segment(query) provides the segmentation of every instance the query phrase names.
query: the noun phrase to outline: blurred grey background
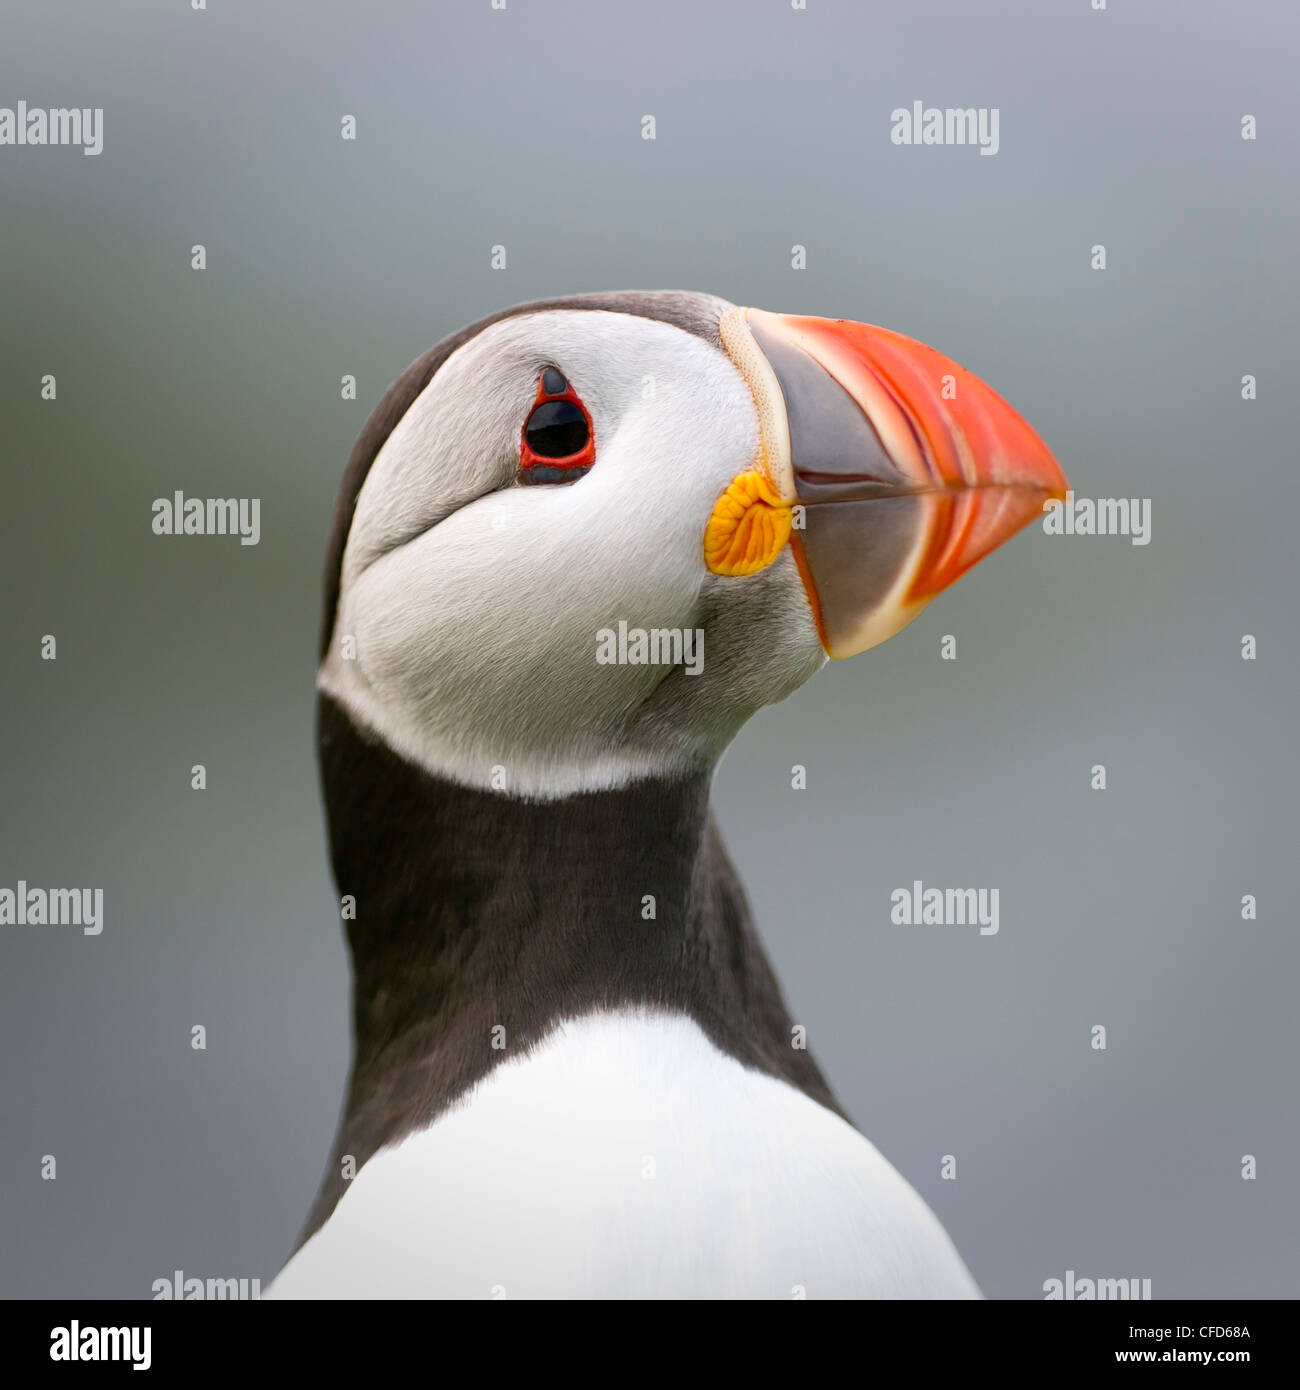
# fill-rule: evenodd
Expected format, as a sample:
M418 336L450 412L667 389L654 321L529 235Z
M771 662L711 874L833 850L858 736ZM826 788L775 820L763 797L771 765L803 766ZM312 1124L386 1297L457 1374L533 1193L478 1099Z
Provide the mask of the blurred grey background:
M790 0L519 0L452 3L80 3L16 0L2 18L0 105L104 107L104 152L0 147L1 663L0 883L103 886L106 928L0 927L0 1295L144 1297L170 1273L271 1278L291 1249L327 1156L348 1060L347 973L314 776L313 683L322 545L342 464L370 409L411 358L468 320L532 296L632 286L707 289L747 305L876 321L935 344L1003 391L1053 446L1080 495L1152 498L1153 543L1025 533L894 638L753 720L724 760L715 798L793 1009L849 1111L935 1208L989 1296L1038 1297L1052 1276L1150 1277L1155 1297L1296 1295L1300 1227L1295 989L1296 605L1297 8L1286 0L1231 3L922 0L909 6ZM174 492L262 498L262 544L153 536L150 503ZM891 926L889 893L915 880L1001 889L1001 931ZM1000 108L1000 153L892 145L889 113L913 103ZM1259 660L1240 660L1241 634L1258 636ZM808 766L808 791L789 790L794 762ZM357 375L359 400L340 400L342 374Z

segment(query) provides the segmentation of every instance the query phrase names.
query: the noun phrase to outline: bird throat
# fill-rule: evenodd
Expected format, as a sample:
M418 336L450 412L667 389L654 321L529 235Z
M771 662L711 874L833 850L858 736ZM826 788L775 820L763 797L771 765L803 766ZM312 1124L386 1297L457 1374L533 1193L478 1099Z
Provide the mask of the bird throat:
M333 869L339 896L356 904L346 927L353 968L354 1055L345 1108L330 1169L301 1239L305 1240L328 1218L354 1172L374 1153L429 1125L496 1067L524 1055L567 1018L637 1008L687 1015L723 1050L749 1066L786 1080L833 1110L842 1113L809 1052L792 1044L797 1033L753 927L745 897L709 812L710 772L535 803L450 783L408 763L355 725L336 703L322 695L318 712L318 738Z

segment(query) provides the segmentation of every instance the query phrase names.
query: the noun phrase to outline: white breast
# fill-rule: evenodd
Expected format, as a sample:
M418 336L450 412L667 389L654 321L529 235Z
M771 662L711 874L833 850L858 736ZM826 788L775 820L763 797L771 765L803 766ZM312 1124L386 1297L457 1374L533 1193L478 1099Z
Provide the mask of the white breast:
M978 1297L978 1291L943 1229L915 1191L854 1128L788 1084L746 1068L714 1047L698 1027L686 1018L638 1013L592 1016L562 1027L532 1054L499 1067L435 1125L378 1154L362 1168L332 1216L283 1270L266 1297L325 1298Z

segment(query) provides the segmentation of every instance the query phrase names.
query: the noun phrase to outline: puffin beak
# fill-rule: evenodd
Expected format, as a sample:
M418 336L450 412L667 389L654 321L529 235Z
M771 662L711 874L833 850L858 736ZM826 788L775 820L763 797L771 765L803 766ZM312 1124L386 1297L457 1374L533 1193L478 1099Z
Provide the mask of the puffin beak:
M986 384L951 360L917 341L873 325L747 309L744 323L770 369L755 386L770 398L763 419L771 484L796 517L790 537L826 650L832 658L847 658L887 639L914 618L926 603L1037 516L1049 499L1064 499L1068 481L1034 429Z

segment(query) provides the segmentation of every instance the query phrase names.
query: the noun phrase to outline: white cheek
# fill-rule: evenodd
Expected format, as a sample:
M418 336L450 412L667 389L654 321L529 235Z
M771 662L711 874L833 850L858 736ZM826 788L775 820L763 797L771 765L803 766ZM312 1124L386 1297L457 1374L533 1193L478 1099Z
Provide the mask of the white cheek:
M660 567L654 588L646 586L644 561L624 547L575 545L569 526L574 488L517 490L491 500L506 506L473 505L371 565L353 584L339 618L356 639L357 659L347 667L333 661L321 681L400 752L430 770L475 785L490 784L494 769L503 769L507 785L535 795L567 778L573 791L589 777L609 786L619 780L616 755L622 731L665 674L657 667L598 663L599 631L623 620L634 626L686 626L691 620L697 589L695 576ZM526 566L518 563L521 538L528 538Z
M490 413L482 403L466 410L471 384L462 380L473 367L464 363L444 381L441 373L405 415L379 451L359 495L343 563L343 582L345 587L372 562L487 493L506 484L512 474L517 425L526 409L526 385L517 380L483 383L495 408Z
M572 526L575 508L566 488L539 498L540 489L519 489L463 511L374 564L359 578L347 607L355 615L361 668L372 684L384 684L391 695L420 705L421 718L434 717L436 703L463 688L480 710L486 701L557 701L587 685L586 705L594 711L602 708L592 689L598 630L618 621L676 624L690 616L699 584L690 566L659 566L649 584L643 567L650 554L633 536L619 537L606 528L585 544Z

